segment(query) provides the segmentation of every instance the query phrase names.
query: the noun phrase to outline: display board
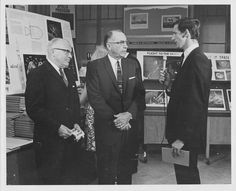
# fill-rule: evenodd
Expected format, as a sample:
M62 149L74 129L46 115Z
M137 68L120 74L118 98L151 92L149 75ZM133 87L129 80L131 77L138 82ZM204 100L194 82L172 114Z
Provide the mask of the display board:
M178 65L181 63L181 58L182 52L173 52L151 51L137 51L137 58L139 61L141 66L142 78L143 78L146 91L145 99L147 108L158 109L166 106L170 98L164 93L164 86L159 83L160 71L166 69L170 75L170 77L173 81L177 72ZM231 89L230 85L231 77L231 67L230 54L222 53L205 53L207 57L211 60L212 66L212 81L209 98L209 103L208 110L220 112L224 111L231 110Z
M73 71L75 77L78 81L79 85L79 77L78 68L73 45L70 23L66 21L42 15L19 10L8 8L6 8L7 34L7 38L8 40L6 48L6 94L15 94L24 93L26 84L27 72L33 68L37 67L45 61L46 57L47 45L50 40L55 37L63 38L69 41L73 49L73 53L74 55L69 67L71 67Z
M176 20L188 16L188 5L160 6L145 6L141 5L143 6L139 6L133 7L131 6L124 8L124 31L127 36L129 43L129 48L131 49L161 48L161 49L166 48L176 48L175 43L171 40L173 24Z
M230 81L231 79L231 67L230 54L226 53L205 53L207 57L211 60L212 66L212 80L219 81Z

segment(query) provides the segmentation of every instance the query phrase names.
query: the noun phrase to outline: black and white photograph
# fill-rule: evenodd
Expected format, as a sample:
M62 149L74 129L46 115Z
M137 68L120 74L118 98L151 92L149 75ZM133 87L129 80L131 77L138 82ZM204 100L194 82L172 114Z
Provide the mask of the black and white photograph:
M225 71L226 75L226 79L230 81L231 79L231 70L227 70Z
M31 1L1 0L1 61L0 138L0 191L113 191L196 191L233 191L236 186L235 171L235 140L233 102L230 91L234 92L234 46L236 3L230 0L220 2L156 1L130 2L122 0L105 2L65 0L49 0Z
M28 76L29 72L30 72L34 69L38 67L46 62L46 55L35 55L29 54L25 54L23 55L24 61L24 65L26 76Z
M216 64L216 68L219 70L231 69L229 68L231 68L230 65L230 60L215 60Z
M160 71L162 70L164 65L163 58L162 56L144 56L143 59L143 79L155 79L155 80L159 79L160 75Z
M146 90L145 98L146 106L151 107L165 107L167 103L165 102L167 102L167 98L165 92L166 91L160 90Z
M163 31L172 31L173 27L173 24L182 17L180 16L182 15L162 15L162 21L161 26L162 24L161 29Z
M148 27L148 13L132 13L134 14L130 14L130 29L147 29Z
M211 89L210 91L209 100L208 109L211 110L224 110L226 109L224 95L223 93L223 89Z
M214 70L214 74L215 80L222 81L226 80L226 75L225 71L216 70L215 72Z
M53 39L54 38L62 38L63 36L62 37L62 32L61 23L55 21L49 20L47 20L47 25L48 39L49 41Z

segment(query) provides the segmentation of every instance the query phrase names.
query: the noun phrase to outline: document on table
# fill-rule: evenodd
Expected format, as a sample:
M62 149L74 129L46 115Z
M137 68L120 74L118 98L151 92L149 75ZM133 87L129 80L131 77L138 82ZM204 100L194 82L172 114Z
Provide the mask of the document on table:
M7 137L6 141L6 145L7 149L12 150L18 148L22 146L27 145L33 142L33 140L28 139L24 139L11 137Z
M172 148L162 147L162 160L165 162L177 164L185 166L189 166L189 151L181 150L181 152L180 156L176 157L173 157L172 153L173 149Z

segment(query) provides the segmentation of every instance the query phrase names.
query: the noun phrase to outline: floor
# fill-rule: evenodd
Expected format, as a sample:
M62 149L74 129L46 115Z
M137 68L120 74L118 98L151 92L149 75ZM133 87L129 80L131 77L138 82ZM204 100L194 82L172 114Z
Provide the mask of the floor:
M200 155L199 158L198 165L200 173L201 181L202 184L231 184L231 148L228 146L216 146L212 145L211 148L210 160L210 164L206 164L205 155ZM140 163L139 161L138 168L138 172L133 175L133 184L176 184L174 169L172 164L166 163L161 160L161 155L160 151L161 149L156 146L148 147L148 163Z

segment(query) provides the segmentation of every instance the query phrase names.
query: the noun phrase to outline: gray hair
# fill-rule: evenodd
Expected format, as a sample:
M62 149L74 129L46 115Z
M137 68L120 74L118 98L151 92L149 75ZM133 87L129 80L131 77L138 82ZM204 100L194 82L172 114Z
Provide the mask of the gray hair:
M50 41L49 42L47 46L47 57L51 55L50 54L51 51L54 47L54 45L62 41L66 42L67 43L72 47L69 41L65 39L59 38L54 38Z

